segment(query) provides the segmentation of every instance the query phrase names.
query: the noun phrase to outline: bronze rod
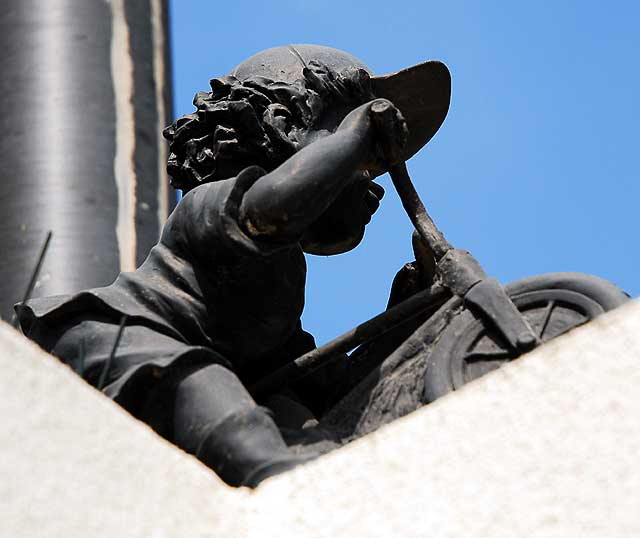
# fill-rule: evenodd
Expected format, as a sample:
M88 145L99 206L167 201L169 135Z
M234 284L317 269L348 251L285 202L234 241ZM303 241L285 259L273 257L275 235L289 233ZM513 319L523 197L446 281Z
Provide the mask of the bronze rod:
M449 296L449 292L444 288L435 286L427 290L422 291L354 328L324 345L309 352L264 378L249 389L254 396L259 396L273 392L286 385L296 381L338 358L344 353L383 334L414 317L429 307Z
M390 170L390 174L395 188L402 202L403 206L415 228L421 237L433 252L437 261L449 251L453 248L433 222L419 196L408 174L406 163L403 162Z

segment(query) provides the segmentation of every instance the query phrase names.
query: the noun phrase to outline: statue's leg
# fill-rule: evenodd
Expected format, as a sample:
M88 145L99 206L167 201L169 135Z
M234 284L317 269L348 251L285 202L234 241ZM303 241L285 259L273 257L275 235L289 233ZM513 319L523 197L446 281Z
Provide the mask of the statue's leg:
M316 426L318 421L311 411L297 399L295 394L290 391L284 391L271 395L265 400L264 404L273 414L273 418L279 429L285 428L292 429L301 429Z
M287 447L269 411L257 405L233 372L215 361L222 358L210 350L196 346L190 346L142 325L130 325L125 327L107 376L107 382L103 391L139 419L148 423L153 429L185 450L195 455L231 485L255 485L261 480L309 459L293 455ZM91 320L88 315L67 320L53 327L42 325L39 343L70 365L90 383L96 384L112 351L120 323L98 314Z
M230 485L240 485L255 486L263 479L288 469L311 458L292 455L287 447L278 428L267 410L257 405L235 374L223 366L215 364L199 369L187 376L178 384L175 397L174 422L175 443L195 455Z

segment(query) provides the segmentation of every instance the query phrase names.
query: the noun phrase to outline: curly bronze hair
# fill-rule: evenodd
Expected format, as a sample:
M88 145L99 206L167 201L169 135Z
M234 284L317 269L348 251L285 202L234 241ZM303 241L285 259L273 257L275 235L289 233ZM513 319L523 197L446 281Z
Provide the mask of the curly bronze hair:
M255 77L240 81L231 75L210 80L212 92L197 92L193 102L197 112L181 117L163 131L163 135L169 142L170 153L167 168L172 186L186 192L203 183L224 179L220 164L225 160L244 166L258 165L271 172L300 148L300 132L315 128L325 112L338 104L354 108L374 98L368 73L362 69L352 69L338 73L318 62L312 61L303 69L302 78L292 83L278 82L262 77Z

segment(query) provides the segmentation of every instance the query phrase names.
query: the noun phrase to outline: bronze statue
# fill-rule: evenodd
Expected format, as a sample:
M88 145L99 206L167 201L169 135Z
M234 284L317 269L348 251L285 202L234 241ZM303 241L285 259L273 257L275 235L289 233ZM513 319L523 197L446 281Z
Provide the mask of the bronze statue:
M211 80L212 91L195 95L196 112L176 120L164 133L170 144L169 172L173 185L185 193L144 264L133 273L122 273L112 285L68 296L34 300L18 308L23 332L76 369L87 380L168 439L200 459L230 484L254 486L265 478L315 456L325 443L337 445L423 404L544 341L547 324L556 325L552 337L605 309L578 316L541 317L544 326L539 331L539 305L562 300L556 293L514 306L506 289L485 276L475 259L448 244L429 218L410 183L403 163L433 137L447 114L451 84L447 68L439 62L427 62L386 77L374 77L365 65L347 53L321 46L297 45L266 50L238 65L229 76ZM389 170L418 231L413 240L417 260L403 269L394 282L388 313L329 348L315 350L314 338L302 329L300 319L304 303L305 253L332 255L356 248L385 191L372 179ZM490 363L467 375L469 352L477 363L483 350L472 349L490 326L505 349L487 349ZM286 373L314 362L315 369L323 352L333 360L306 377ZM561 277L564 286L578 293L596 281ZM441 365L425 377L427 347L440 345L429 357ZM360 347L347 361L343 353L381 333L385 336ZM405 379L410 397L400 400L394 392ZM625 299L617 290L608 290L611 308ZM474 335L467 347L456 349L461 336ZM451 335L446 326L450 319L462 326ZM490 321L477 330L474 315ZM282 437L285 432L289 444L304 446L293 452ZM540 280L523 292L539 291ZM273 383L274 371L286 374ZM548 277L542 284L555 290ZM388 373L401 372L391 382ZM453 367L455 383L448 378Z
M188 452L194 453L230 484L257 484L262 478L305 459L289 453L269 411L256 404L244 387L316 346L311 336L301 329L300 318L304 304L305 264L303 252L328 255L347 251L358 245L384 191L371 179L418 150L433 135L444 118L449 101L448 72L441 63L431 62L412 68L415 72L372 79L367 67L349 54L325 47L303 45L269 49L238 65L229 76L211 80L212 92L195 95L196 112L179 119L163 133L170 143L168 170L174 186L186 194L165 225L161 238L141 267L132 273L122 273L111 286L81 292L76 295L35 300L19 310L23 332L69 364L82 368L84 379L97 386L109 356L123 315L128 318L105 381L104 392ZM327 391L318 378L290 397L299 407L323 413ZM381 124L375 120L371 105L383 102L394 112ZM402 87L406 77L428 81L432 87ZM402 102L413 108L398 111L391 102ZM408 135L403 112L411 129Z

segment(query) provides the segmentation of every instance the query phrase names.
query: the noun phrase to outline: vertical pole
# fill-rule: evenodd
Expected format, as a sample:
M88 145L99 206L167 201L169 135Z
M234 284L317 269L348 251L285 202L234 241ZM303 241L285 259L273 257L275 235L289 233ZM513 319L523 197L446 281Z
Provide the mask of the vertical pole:
M165 146L159 129L172 120L170 78L167 0L46 0L6 0L0 13L0 67L0 208L0 315L5 321L11 318L13 304L20 300L38 256L38 251L48 230L54 234L32 295L64 294L111 283L120 270L132 270L142 262L157 239L173 199L164 170Z

